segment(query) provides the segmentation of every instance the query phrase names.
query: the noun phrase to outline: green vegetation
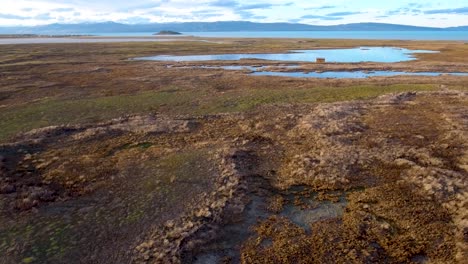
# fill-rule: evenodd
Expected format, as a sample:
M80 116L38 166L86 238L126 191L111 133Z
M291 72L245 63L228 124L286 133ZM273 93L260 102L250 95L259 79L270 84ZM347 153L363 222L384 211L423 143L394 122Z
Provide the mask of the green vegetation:
M41 127L53 125L102 121L128 114L145 113L157 111L169 112L175 114L187 114L194 113L200 115L242 111L246 111L260 105L279 103L307 103L330 102L359 99L366 99L393 92L414 91L424 91L437 89L437 85L406 85L400 84L380 87L367 85L344 87L329 87L302 89L268 89L242 90L230 90L218 95L206 90L145 91L138 94L129 96L123 95L70 100L49 99L23 106L11 107L0 112L0 140L4 140L18 133Z
M441 77L437 79L390 79L383 82L377 79L336 81L326 80L305 81L298 79L242 77L233 72L168 69L162 63L128 61L129 58L162 54L186 55L190 54L264 52L283 52L293 49L308 49L334 47L377 46L398 46L411 49L426 49L441 50L441 54L417 54L421 60L403 63L404 67L413 70L426 70L442 61L453 63L443 68L449 71L463 71L463 64L453 62L465 62L468 46L455 42L420 42L349 40L265 40L222 39L211 42L199 42L189 41L150 43L102 43L83 45L75 44L29 45L25 46L6 45L0 57L0 68L4 76L0 81L0 142L16 134L36 128L52 125L101 121L128 114L145 113L157 111L166 114L194 114L199 115L228 112L245 111L263 104L286 103L312 103L371 98L389 92L434 90L442 83L458 89L466 89L464 81Z
M24 263L33 263L35 259L32 257L28 257L26 258L25 258L21 261Z

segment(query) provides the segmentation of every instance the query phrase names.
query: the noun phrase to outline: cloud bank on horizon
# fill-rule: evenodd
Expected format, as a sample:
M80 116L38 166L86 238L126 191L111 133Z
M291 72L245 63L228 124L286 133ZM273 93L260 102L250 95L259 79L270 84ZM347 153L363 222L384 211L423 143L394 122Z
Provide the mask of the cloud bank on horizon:
M468 0L452 0L448 1L434 0L419 1L411 0L378 1L372 0L328 0L325 5L323 1L305 0L292 1L270 0L140 0L135 1L121 0L0 0L0 26L25 26L61 23L101 22L110 21L133 24L175 22L189 22L193 21L202 22L227 21L280 22L300 23L320 25L327 25L366 22L374 22L439 27L464 26L468 24Z

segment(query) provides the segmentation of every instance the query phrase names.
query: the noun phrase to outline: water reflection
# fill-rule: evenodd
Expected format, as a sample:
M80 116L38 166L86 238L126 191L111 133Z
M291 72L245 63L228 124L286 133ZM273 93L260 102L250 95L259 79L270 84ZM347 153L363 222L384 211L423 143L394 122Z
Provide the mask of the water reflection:
M414 54L423 53L438 53L437 51L421 50L410 50L401 48L389 47L358 47L360 48L336 49L308 50L293 50L288 53L266 54L224 54L202 55L186 55L182 56L162 55L157 56L136 58L136 60L172 61L180 62L197 61L236 61L244 59L253 59L277 61L288 61L315 62L317 58L325 58L327 62L355 63L360 62L377 62L388 63L415 60Z

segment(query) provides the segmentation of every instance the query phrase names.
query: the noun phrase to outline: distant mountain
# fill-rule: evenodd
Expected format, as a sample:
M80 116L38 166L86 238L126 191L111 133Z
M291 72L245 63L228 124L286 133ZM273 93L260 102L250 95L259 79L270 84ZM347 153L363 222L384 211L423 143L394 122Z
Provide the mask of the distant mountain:
M403 25L394 24L376 23L354 23L350 24L346 24L333 26L329 26L324 30L339 31L423 31L444 30L440 28L423 27Z
M468 26L444 28L423 27L403 25L379 23L358 23L327 26L322 26L292 23L258 23L243 21L228 21L224 22L197 22L175 23L130 24L124 24L112 22L96 23L64 24L52 24L40 26L28 27L0 27L0 34L85 34L108 33L151 32L165 31L188 32L206 32L229 31L468 31Z
M453 27L447 28L447 30L452 31L468 31L468 26L460 26L458 27Z

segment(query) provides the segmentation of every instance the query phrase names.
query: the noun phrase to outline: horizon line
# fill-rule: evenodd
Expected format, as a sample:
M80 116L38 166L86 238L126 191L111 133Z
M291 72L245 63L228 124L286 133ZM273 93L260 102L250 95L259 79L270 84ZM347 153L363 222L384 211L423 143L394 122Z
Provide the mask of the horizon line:
M302 23L292 22L257 22L245 20L237 20L215 21L208 22L200 21L190 21L182 22L178 21L168 22L162 22L140 23L131 23L119 22L108 20L110 21L89 21L85 22L65 23L54 23L35 25L0 25L0 27L8 28L21 27L28 28L33 27L37 27L55 25L69 25L92 24L99 24L112 23L116 24L134 26L141 25L164 24L173 24L196 23L210 23L245 22L257 24L283 24L300 25L304 25L322 27L328 27L348 25L365 24L379 24L383 25L406 26L410 27L431 28L444 29L451 28L464 27L468 27L468 25L453 26L447 27L420 26L415 25L401 24L388 23L376 22L367 22L345 23L329 25L322 25Z

